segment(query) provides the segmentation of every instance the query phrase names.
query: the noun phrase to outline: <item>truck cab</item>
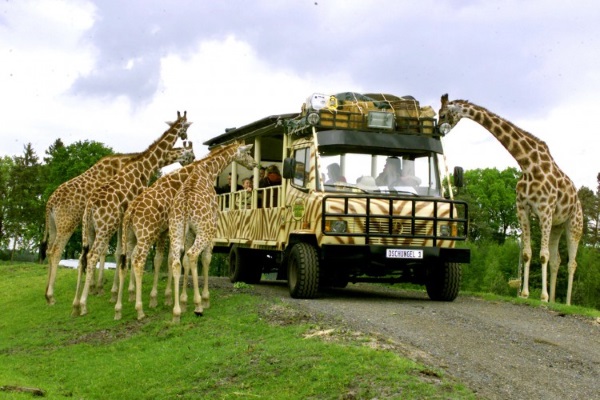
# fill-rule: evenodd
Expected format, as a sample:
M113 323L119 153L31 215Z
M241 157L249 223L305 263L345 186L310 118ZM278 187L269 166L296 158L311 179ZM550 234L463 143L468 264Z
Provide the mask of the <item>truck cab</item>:
M312 94L303 104L299 113L273 115L238 128L231 129L205 143L210 148L236 140L254 144L254 157L262 166L280 170L282 178L277 185L261 185L258 168L250 172L254 185L251 196L233 186L230 192L219 195L218 227L213 251L229 254L230 280L257 284L266 273L288 282L290 296L297 298L315 298L322 287L344 287L352 282L412 283L424 285L432 300L453 301L458 295L461 276L461 264L470 262L469 249L457 247L457 243L467 239L468 204L453 199L449 176L443 162L442 135L431 107L421 107L417 99L383 94L361 94L349 92L334 95ZM233 165L224 171L220 181L230 172L235 183L245 176L238 176L238 168ZM454 183L460 185L463 170L455 168ZM444 190L443 171L448 187Z

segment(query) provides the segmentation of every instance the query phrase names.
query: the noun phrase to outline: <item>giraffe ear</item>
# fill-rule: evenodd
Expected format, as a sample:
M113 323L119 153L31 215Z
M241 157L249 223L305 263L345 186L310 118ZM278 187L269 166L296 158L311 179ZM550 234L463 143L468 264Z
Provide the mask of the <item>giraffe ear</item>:
M253 144L250 144L246 145L240 146L239 151L241 153L250 151L253 146Z

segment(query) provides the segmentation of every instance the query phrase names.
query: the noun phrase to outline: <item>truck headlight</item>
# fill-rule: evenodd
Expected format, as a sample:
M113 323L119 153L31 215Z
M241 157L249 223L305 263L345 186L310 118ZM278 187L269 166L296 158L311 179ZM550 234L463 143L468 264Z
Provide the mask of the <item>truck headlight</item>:
M451 125L448 123L443 123L439 126L439 130L442 135L445 135L450 132L451 129Z
M347 228L348 226L346 221L338 220L335 220L331 221L327 221L326 223L325 230L326 232L339 233L343 233L347 232Z
M439 228L439 235L442 236L450 236L450 227L447 225L441 225Z
M310 125L315 126L319 123L320 119L320 118L319 114L315 112L312 112L307 115L307 121Z

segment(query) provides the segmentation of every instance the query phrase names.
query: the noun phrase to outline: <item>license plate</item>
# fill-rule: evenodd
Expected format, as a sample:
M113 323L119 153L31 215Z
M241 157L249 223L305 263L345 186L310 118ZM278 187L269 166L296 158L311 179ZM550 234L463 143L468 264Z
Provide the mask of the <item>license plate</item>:
M423 250L393 249L386 249L386 257L389 258L412 259L423 259Z

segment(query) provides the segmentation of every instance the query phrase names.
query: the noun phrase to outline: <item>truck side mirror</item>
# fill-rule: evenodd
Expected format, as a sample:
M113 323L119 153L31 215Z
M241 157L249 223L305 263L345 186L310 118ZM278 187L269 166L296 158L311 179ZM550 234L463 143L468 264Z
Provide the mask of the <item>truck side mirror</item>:
M462 188L464 183L463 179L464 177L464 171L462 167L455 167L454 169L453 176L454 186L458 188Z
M293 158L285 158L283 161L283 178L288 179L289 179L293 178L295 173L296 167L296 160Z

